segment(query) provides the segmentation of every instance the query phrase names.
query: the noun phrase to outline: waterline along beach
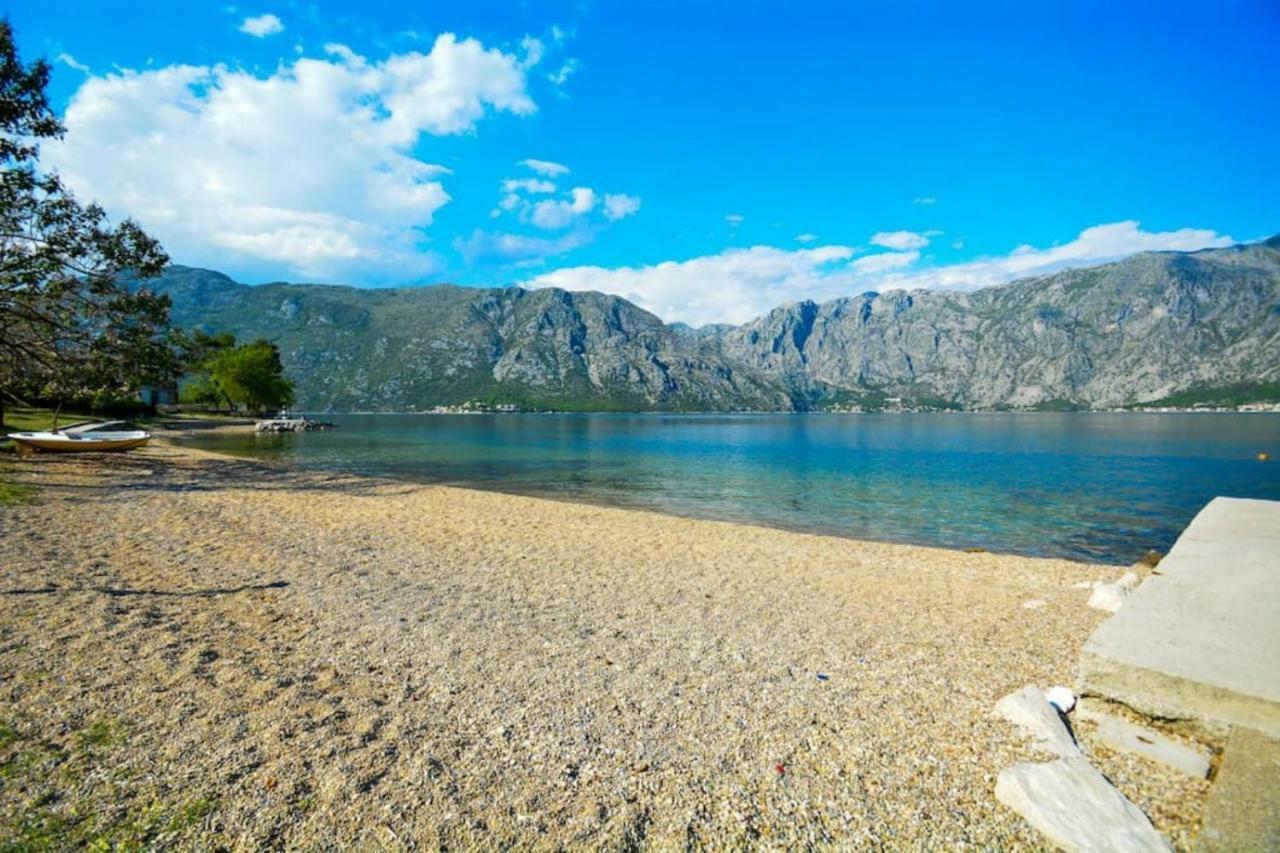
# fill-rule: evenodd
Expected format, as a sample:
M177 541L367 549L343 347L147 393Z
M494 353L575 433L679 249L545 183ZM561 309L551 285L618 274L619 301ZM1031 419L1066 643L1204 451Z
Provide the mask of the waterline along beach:
M137 815L191 846L506 846L842 845L908 847L1036 845L1036 834L990 796L997 771L1035 753L1015 730L990 712L994 700L1025 683L1071 683L1079 647L1105 614L1089 609L1080 582L1117 579L1117 567L866 542L493 493L272 467L162 445L126 457L52 458L19 463L12 477L42 489L41 503L5 510L0 544L9 779L0 796L9 815L46 775L80 813ZM1168 837L1186 842L1195 828L1206 786L1113 752L1102 768ZM59 805L28 805L30 822Z
M713 3L478 0L128 3L15 1L0 20L0 851L378 851L1029 850L1229 853L1280 849L1280 177L1275 164L1280 18L1269 0L1208 4Z
M1280 422L1272 413L968 413L788 414L616 414L326 415L338 428L315 433L282 436L235 429L194 431L183 443L202 449L305 467L601 503L857 538L1128 565L1150 550L1166 551L1200 508L1218 494L1280 500L1280 475L1254 457L1259 449L1276 444Z

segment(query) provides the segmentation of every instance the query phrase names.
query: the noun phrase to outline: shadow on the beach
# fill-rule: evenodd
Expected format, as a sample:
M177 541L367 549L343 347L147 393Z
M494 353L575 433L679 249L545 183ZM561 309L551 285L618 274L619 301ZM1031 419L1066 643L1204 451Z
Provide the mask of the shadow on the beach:
M36 484L42 492L71 492L77 495L65 499L74 502L127 492L193 493L232 490L342 493L351 495L372 494L406 494L417 488L413 484L376 477L328 472L296 470L256 462L225 459L202 459L195 463L160 454L129 454L38 455L23 461L41 478ZM84 482L85 462L91 462L98 482Z
M12 596L83 592L95 592L114 597L146 596L167 597L212 597L236 594L246 592L282 589L290 586L287 581L282 580L261 584L247 584L235 587L217 588L194 590L153 590L97 586L93 587L76 586L72 587L47 586L38 588L0 590L0 595Z

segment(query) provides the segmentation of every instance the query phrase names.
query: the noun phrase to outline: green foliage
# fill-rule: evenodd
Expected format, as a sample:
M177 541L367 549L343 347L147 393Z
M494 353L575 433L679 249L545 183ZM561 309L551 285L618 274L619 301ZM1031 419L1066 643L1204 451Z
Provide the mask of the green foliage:
M207 362L208 375L226 398L234 404L243 404L248 410L260 412L273 408L288 407L294 400L293 384L284 376L279 352L275 345L265 340L259 340L248 344L220 349Z
M1055 398L1037 403L1031 407L1033 411L1050 412L1068 412L1085 410L1087 407L1073 401L1067 399Z
M1270 382L1246 382L1217 386L1199 386L1175 393L1159 400L1133 405L1129 408L1144 407L1170 407L1183 408L1206 407L1233 407L1253 403L1280 403L1280 383Z
M180 401L208 409L225 407L232 408L242 405L254 412L289 406L294 400L293 384L284 375L278 348L267 340L259 340L237 347L235 335L228 333L210 334L196 328L191 334L184 334L183 352L188 374L180 389Z
M23 484L11 483L0 479L0 506L10 506L29 503L33 501L36 491L33 487ZM3 746L4 732L0 730L0 750Z
M180 387L179 402L189 404L206 409L215 409L221 407L225 401L229 406L221 387L212 376L205 373L200 373L183 382Z
M116 279L124 269L151 276L161 272L168 260L159 245L130 220L112 227L100 206L79 204L56 175L38 169L39 142L62 136L63 128L46 97L50 66L42 60L28 67L19 58L11 25L0 20L0 400L27 397L60 399L104 393L127 397L143 383L163 384L176 376L177 364L168 326L169 300L146 289L129 290Z
M126 742L120 721L97 720L72 736L66 749L39 737L35 721L25 718L21 720L0 720L0 782L6 795L0 802L0 853L81 849L95 851L161 849L173 845L215 810L218 802L213 796L197 796L174 802L146 801L134 796L126 773L122 775L117 748Z

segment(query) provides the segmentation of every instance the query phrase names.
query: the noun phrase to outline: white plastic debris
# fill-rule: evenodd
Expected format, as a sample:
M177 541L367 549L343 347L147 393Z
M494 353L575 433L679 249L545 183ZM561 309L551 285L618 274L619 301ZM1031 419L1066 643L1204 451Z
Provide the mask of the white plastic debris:
M1054 706L1059 711L1064 714L1069 714L1076 706L1077 698L1073 692L1069 688L1059 685L1052 687L1045 691L1045 697L1048 703Z

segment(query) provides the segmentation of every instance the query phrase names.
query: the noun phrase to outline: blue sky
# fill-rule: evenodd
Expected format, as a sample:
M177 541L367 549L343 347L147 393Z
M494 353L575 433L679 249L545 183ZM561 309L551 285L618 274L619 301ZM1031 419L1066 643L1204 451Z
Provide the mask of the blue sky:
M250 283L279 278L370 285L425 283L556 285L621 293L671 321L741 321L779 302L893 287L975 287L1149 249L1191 249L1265 237L1280 230L1280 109L1280 5L1270 1L1226 3L989 3L451 2L54 3L19 0L8 5L25 57L57 60L52 93L70 131L45 157L83 197L99 199L115 217L132 216L163 240L175 261L218 268Z

